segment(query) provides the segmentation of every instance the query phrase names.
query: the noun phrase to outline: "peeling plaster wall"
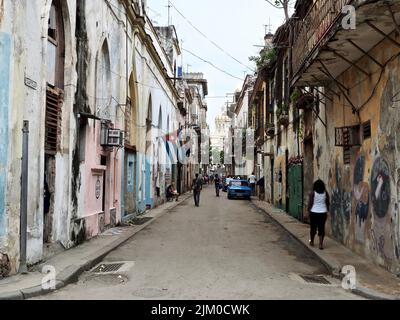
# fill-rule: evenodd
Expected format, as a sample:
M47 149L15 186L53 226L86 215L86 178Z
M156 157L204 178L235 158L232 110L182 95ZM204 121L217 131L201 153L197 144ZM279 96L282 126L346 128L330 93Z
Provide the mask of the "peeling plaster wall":
M165 184L165 174L168 166L159 166L160 172L157 172L157 163L156 140L157 132L155 129L148 137L146 131L146 119L150 106L152 118L152 125L154 129L159 127L160 109L162 113L161 119L162 125L160 130L166 134L168 127L170 131L178 129L179 110L177 108L177 101L150 53L150 48L139 35L135 35L135 48L134 59L138 85L138 94L137 98L139 107L137 117L137 125L138 129L137 136L137 183L136 187L137 207L139 213L143 213L147 204L153 206L161 202L166 197L162 189L161 198L158 199L155 191L156 183L156 178L158 174L161 178L159 182L161 188L164 189L163 184ZM157 41L152 41L170 77L173 77L173 71L169 65L167 58L161 46ZM147 22L145 31L150 34L153 39L156 35L151 32L151 29ZM152 148L146 151L146 139L152 142ZM151 105L149 106L150 96L151 98Z
M4 14L4 0L0 0L0 26L1 26Z
M84 48L86 57L82 64L81 76L82 86L86 100L88 111L103 119L110 119L116 129L124 130L124 119L122 106L126 104L127 89L126 63L131 60L126 55L125 16L123 5L118 1L112 1L108 6L106 1L96 0L98 1L86 1L80 5L85 14L81 18L81 29L82 37L88 37ZM72 221L73 228L72 241L76 245L99 234L107 226L113 226L121 221L121 185L121 177L123 162L123 152L114 148L104 148L100 145L101 129L101 122L89 118L86 131L81 133L85 142L82 152L84 156L79 162L79 177L76 185L77 201L77 212ZM107 74L109 88L99 89L99 82L102 73ZM105 60L109 66L100 66L103 47ZM107 166L101 165L101 156L107 158ZM103 188L105 188L105 209L103 212ZM104 185L103 178L105 172L106 178ZM104 90L109 89L107 96Z
M4 12L0 31L10 37L12 54L8 93L10 99L9 110L9 125L8 132L9 140L6 189L14 191L6 194L5 202L7 219L7 236L2 238L0 248L9 256L13 273L17 270L19 257L19 233L21 160L22 154L22 121L27 119L30 123L29 144L28 227L28 241L27 245L28 263L35 263L41 260L43 247L43 212L44 138L45 97L46 87L47 22L51 1L21 1L17 3L10 1L2 2L0 7ZM74 131L70 124L70 116L72 108L72 98L74 91L74 63L75 57L73 52L74 42L73 32L75 0L62 1L63 6L66 42L65 80L70 86L65 88L63 111L62 135L61 150L57 156L57 173L55 203L55 210L53 230L53 241L66 241L68 232L64 230L69 212L69 179L64 179L69 176L70 160L70 132ZM24 84L30 79L31 86ZM8 87L2 84L2 88Z
M400 89L400 75L399 57L395 58L385 69L380 80L380 68L365 56L358 64L372 74L371 78L364 80L366 76L351 68L340 76L339 81L351 89L349 96L355 106L362 106L370 96L379 80L373 96L360 112L361 123L371 120L371 138L363 141L362 146L352 148L351 164L347 165L343 164L343 149L335 146L335 127L354 125L358 124L358 119L352 112L343 96L332 96L334 103L327 102L327 111L328 129L316 122L314 135L315 175L327 182L331 197L332 207L329 220L329 230L331 235L351 249L396 274L400 274L400 222L399 218L400 190L400 102L395 98ZM372 54L380 63L384 63L400 51L386 40L372 50ZM337 88L332 87L336 92L340 92Z

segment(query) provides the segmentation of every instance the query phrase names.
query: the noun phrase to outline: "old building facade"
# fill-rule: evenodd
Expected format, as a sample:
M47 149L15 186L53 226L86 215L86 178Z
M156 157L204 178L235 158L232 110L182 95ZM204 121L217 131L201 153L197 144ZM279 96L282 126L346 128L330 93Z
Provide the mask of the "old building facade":
M180 94L178 83L186 82L178 71L179 43L174 26L155 27L146 16L146 1L97 1L51 0L14 2L0 1L0 136L2 140L0 158L0 258L6 257L8 273L16 273L20 264L21 177L28 176L27 264L35 264L46 258L49 247L56 243L65 249L76 246L108 229L164 202L166 187L174 181L183 192L189 189L194 171L189 170L189 162L180 165L176 160L184 145L183 130L190 125L187 115L194 99L190 90ZM22 154L23 131L24 120L29 122L29 154ZM29 157L28 172L22 171L21 159L24 155ZM201 99L199 113L204 122L207 107ZM200 92L203 100L207 91Z
M399 85L398 69L400 46L399 30L400 6L399 1L330 1L326 0L300 1L296 3L294 16L277 30L273 38L273 47L264 64L260 66L250 104L254 114L257 146L259 155L258 165L263 167L266 184L266 200L302 221L307 205L307 198L313 183L318 178L325 181L332 199L332 207L328 224L331 235L352 250L396 274L400 274L399 172L398 135L400 127L398 107Z

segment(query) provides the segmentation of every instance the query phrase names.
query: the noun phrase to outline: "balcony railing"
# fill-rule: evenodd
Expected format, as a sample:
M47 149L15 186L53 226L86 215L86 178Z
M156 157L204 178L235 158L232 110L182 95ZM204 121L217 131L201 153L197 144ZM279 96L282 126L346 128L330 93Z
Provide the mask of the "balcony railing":
M313 5L312 5L303 21L299 21L298 30L295 31L295 37L293 47L293 74L296 76L313 51L319 46L321 42L327 35L342 15L342 9L345 5L350 4L354 0L315 0Z

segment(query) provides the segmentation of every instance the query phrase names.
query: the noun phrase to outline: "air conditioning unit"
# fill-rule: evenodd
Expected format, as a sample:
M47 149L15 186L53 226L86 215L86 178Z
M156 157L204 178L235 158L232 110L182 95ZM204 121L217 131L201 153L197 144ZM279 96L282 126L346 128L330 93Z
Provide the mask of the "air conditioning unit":
M119 147L123 146L124 136L122 131L117 129L110 129L104 126L101 131L101 146L108 147Z

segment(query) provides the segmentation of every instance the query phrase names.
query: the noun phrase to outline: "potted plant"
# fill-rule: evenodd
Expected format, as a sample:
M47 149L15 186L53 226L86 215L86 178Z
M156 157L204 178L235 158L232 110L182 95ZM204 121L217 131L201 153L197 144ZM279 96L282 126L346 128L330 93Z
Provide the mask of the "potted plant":
M289 123L289 117L288 113L289 109L287 105L283 104L280 104L277 109L277 116L279 125L282 125L287 126Z
M308 109L314 102L314 95L310 93L301 93L301 94L298 98L296 103L296 107L299 109Z

